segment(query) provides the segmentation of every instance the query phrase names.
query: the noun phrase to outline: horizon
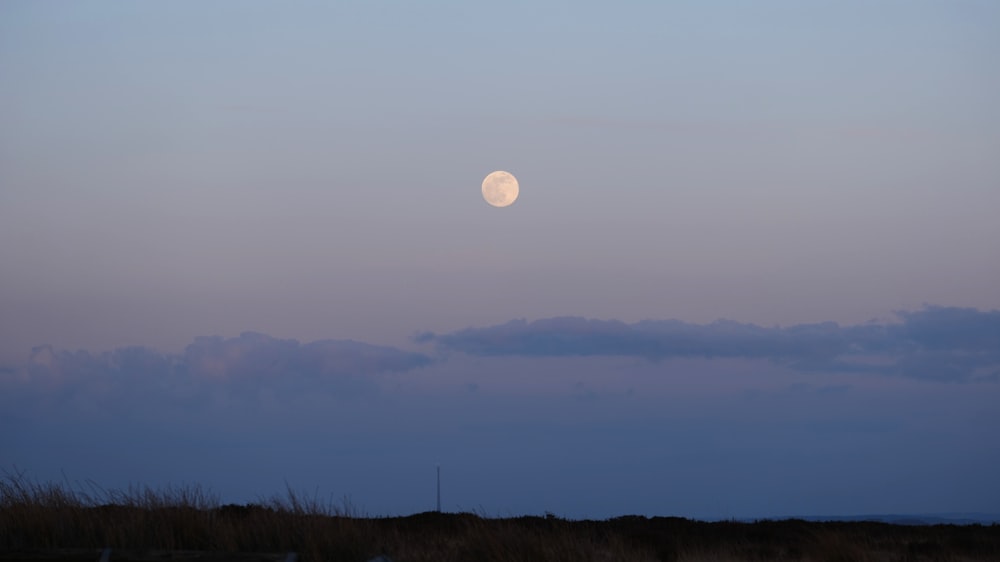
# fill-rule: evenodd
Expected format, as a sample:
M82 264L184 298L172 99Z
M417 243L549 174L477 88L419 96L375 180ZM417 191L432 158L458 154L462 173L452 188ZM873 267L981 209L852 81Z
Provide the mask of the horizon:
M49 4L15 0L0 4L0 383L0 468L17 467L43 480L95 481L106 487L196 481L237 502L290 485L352 500L376 514L415 512L434 505L433 466L442 464L444 508L602 518L625 514L715 518L779 517L794 513L996 513L1000 502L1000 451L993 445L1000 422L1000 185L1000 73L1000 4L985 2L731 2L700 4L516 2L503 6L347 2L274 6L266 2ZM502 199L484 199L483 179L501 169L517 177Z
M297 490L286 482L284 497L279 493L258 496L251 502L231 502L196 483L169 483L156 487L133 482L126 488L105 488L97 482L73 482L63 473L61 481L35 482L25 471L2 469L8 490L18 490L20 500L43 500L43 491L51 491L56 488L78 501L80 507L97 507L111 505L128 506L138 504L140 495L149 503L150 494L156 495L159 507L191 504L193 497L199 509L208 510L236 506L254 508L287 509L299 503L316 513L362 519L405 518L429 514L470 515L486 519L533 518L555 519L567 521L608 521L618 519L640 518L644 519L673 518L704 522L735 522L748 523L797 520L812 522L873 522L900 525L985 525L1000 524L1000 513L967 512L915 513L820 514L797 514L762 517L697 518L674 515L619 514L601 518L580 518L566 517L554 512L492 514L479 510L443 510L439 504L439 465L436 465L435 508L426 510L403 513L370 514L346 497L321 499L316 491Z

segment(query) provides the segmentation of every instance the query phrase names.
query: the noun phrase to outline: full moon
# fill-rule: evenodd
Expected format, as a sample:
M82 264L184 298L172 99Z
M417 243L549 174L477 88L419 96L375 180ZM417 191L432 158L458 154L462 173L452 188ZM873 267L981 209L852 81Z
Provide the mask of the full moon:
M505 171L494 171L485 177L482 183L482 194L487 203L495 207L506 207L512 204L517 198L519 194L519 185L517 179L511 174Z

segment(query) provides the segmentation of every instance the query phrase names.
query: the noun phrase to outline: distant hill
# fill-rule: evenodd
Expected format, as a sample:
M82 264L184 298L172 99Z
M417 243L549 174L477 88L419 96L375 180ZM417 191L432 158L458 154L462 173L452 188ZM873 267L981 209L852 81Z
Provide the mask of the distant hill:
M882 514L835 516L793 516L789 518L815 522L832 521L839 522L843 521L856 522L873 521L902 525L936 525L940 524L963 525L979 524L983 525L1000 524L1000 514L970 513L938 513L934 514Z

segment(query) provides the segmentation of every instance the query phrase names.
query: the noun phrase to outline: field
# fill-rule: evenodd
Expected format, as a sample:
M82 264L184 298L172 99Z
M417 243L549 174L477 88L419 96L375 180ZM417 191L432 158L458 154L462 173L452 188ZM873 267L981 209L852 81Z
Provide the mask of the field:
M798 520L743 522L703 522L673 517L622 517L599 521L564 520L553 515L498 518L468 513L424 513L401 517L370 517L357 513L346 501L336 505L291 492L249 505L221 504L215 496L196 486L160 489L141 487L107 491L93 485L79 487L50 483L36 484L14 473L0 482L0 561L99 560L103 554L109 560L285 560L290 551L301 561L339 561L362 562L381 556L396 562L508 561L822 561L1000 561L1000 525L946 525L918 526L868 522L809 522Z

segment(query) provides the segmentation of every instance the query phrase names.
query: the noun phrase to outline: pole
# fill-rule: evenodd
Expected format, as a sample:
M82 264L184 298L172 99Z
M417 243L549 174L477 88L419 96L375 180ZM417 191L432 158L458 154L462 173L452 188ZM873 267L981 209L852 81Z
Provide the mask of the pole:
M441 506L440 483L440 465L437 465L437 507L436 509L439 514L441 511Z

